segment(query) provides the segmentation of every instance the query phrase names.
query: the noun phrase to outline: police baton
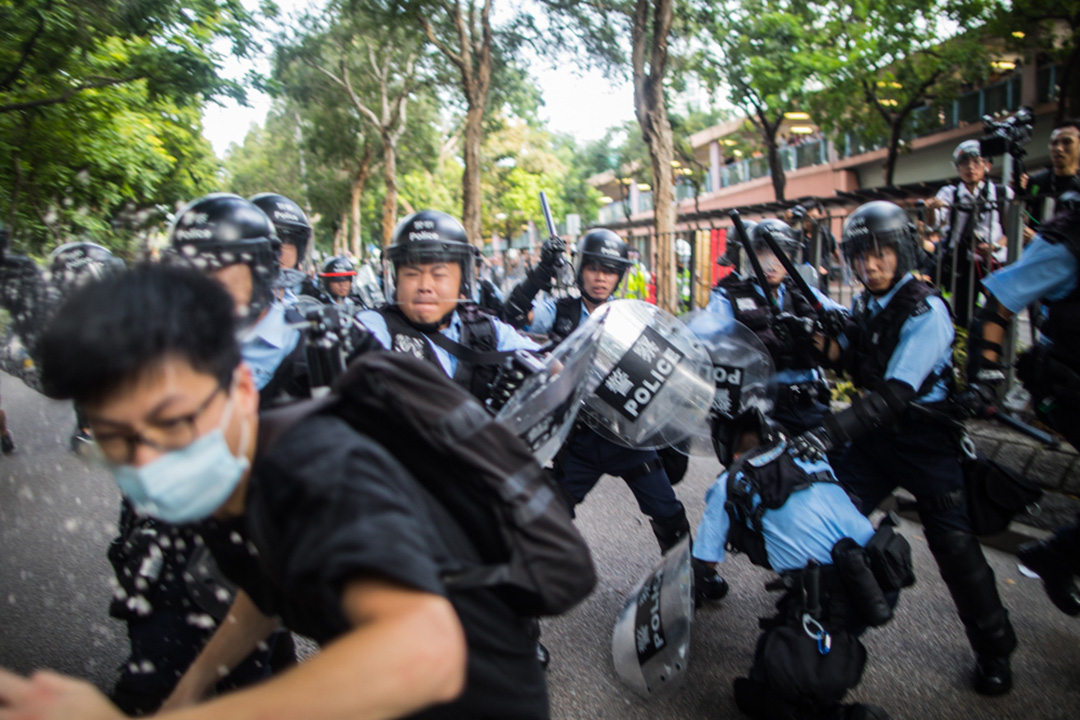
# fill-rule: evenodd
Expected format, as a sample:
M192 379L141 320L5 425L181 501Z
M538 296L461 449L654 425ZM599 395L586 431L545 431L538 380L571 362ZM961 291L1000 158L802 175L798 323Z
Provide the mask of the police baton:
M816 312L821 312L823 308L822 304L814 293L805 279L798 271L788 256L783 251L775 239L770 229L763 227L763 235L766 243L781 264L800 292Z
M549 234L549 238L556 239L561 243L563 242L557 233L547 196L545 191L540 191L539 196L542 209L547 229ZM554 267L561 268L565 263L565 259L561 251L556 258Z
M737 237L745 250L760 287L766 298L774 316L781 315L781 310L766 281L761 264L753 250L748 234L737 210L733 209L727 212L735 227Z
M1026 423L1012 415L1003 411L996 407L990 406L985 410L988 417L1031 437L1043 443L1050 448L1056 448L1061 444L1059 439Z

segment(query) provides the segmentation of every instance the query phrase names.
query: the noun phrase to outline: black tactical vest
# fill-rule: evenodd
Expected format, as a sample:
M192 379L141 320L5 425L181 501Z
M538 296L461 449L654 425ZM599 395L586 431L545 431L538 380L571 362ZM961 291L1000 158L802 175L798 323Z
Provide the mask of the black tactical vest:
M762 521L765 511L782 508L792 493L806 488L815 482L836 482L829 472L808 473L799 466L787 450L786 441L778 441L737 459L728 470L725 509L729 518L728 546L735 551L745 553L753 564L772 569L766 552ZM755 509L752 502L755 495L760 496L761 501Z
M772 313L768 301L757 289L757 282L731 274L716 284L725 291L732 308L735 319L753 331L766 347L778 369L809 369L815 366L809 360L809 353L797 352L783 340L774 331ZM800 317L813 317L813 308L798 290L790 279L786 278L782 281L786 289L782 311Z
M865 290L856 301L852 316L860 330L851 350L847 355L848 361L845 368L856 387L873 390L883 383L888 363L899 342L901 329L907 319L932 311L927 299L931 296L941 297L940 293L926 283L913 278L900 287L884 309L871 319L869 301L873 296ZM922 395L929 391L942 375L938 373L932 372L917 390L917 395Z
M403 352L428 361L442 368L429 341L402 313L397 306L387 305L377 311L385 320L391 340L391 351ZM498 339L492 318L472 303L463 303L456 309L463 328L458 343L477 352L496 351ZM498 370L494 365L475 366L459 358L453 378L454 382L467 390L482 402L486 400Z
M551 329L548 334L551 340L557 344L560 343L576 329L580 323L582 299L568 296L557 300L555 304L556 310L555 318Z

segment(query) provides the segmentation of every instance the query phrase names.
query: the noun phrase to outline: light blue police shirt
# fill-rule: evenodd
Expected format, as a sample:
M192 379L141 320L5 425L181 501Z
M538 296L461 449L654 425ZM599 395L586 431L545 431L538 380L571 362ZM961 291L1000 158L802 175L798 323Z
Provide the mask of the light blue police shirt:
M492 319L496 331L497 351L526 350L538 350L540 345L521 335L510 325L496 319ZM393 344L385 319L377 311L365 310L356 314L356 319L369 330L384 348L391 349ZM429 339L425 338L446 374L451 378L456 371L458 359L442 348L435 345ZM448 327L439 331L446 337L456 342L460 342L462 325L458 312L454 310Z
M533 319L531 323L523 328L526 331L541 335L549 333L554 325L557 313L556 302L553 298L537 298L532 302ZM590 315L582 299L580 303L581 313L579 319L579 325L585 321Z
M713 288L710 294L710 299L704 311L718 314L727 319L734 319L734 314L730 299L725 288ZM781 369L776 372L776 381L781 384L788 385L815 381L821 378L821 374L815 369L806 368L802 369ZM825 310L838 310L848 314L848 309L827 297L815 288L811 287L811 291ZM779 287L777 300L780 307L783 307L788 289L787 284L781 283ZM751 284L762 299L766 297L759 284L755 282Z
M1051 243L1037 235L1017 261L992 273L983 283L986 290L994 295L1002 305L1014 313L1018 313L1025 307L1041 299L1053 302L1065 298L1077 288L1078 261L1064 243Z
M868 519L861 514L840 485L833 482L815 482L806 488L792 493L781 508L764 511L762 523L766 551L771 565L776 572L803 569L811 558L824 565L832 564L831 549L841 538L850 537L863 547L875 532ZM693 543L693 556L705 562L723 562L730 520L725 509L728 474L725 470L706 494L706 506ZM809 474L825 471L832 475L832 469L826 461L810 462L795 459L796 464ZM755 495L753 501L755 508L760 502L760 495Z
M943 300L933 295L926 298L931 311L907 318L901 328L899 341L888 362L884 380L900 380L917 390L932 372L944 372L951 364L954 329L949 311ZM870 296L869 305L871 319L884 309L903 285L915 279L909 272L889 292L879 297ZM942 401L946 398L947 390L944 376L926 394L918 397L915 402L926 403Z
M277 368L288 354L293 351L302 336L299 330L290 326L285 319L285 306L279 302L275 302L270 307L266 315L252 327L238 334L241 355L250 368L257 388L261 390L268 384Z

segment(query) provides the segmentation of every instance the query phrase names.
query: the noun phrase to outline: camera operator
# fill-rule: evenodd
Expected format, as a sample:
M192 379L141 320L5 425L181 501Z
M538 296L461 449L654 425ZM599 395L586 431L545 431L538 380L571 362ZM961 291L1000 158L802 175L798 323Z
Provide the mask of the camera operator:
M1028 190L1030 197L1029 214L1036 224L1054 214L1046 211L1047 200L1056 201L1066 189L1080 192L1080 119L1073 118L1064 121L1056 125L1050 136L1049 147L1051 167L1021 178L1021 186ZM1025 241L1031 240L1035 233L1035 229L1025 228Z
M936 196L926 200L927 224L940 230L940 240L937 248L938 284L953 295L952 304L957 324L965 326L969 323L975 303L975 273L981 278L1000 265L1006 259L1006 235L1002 221L1005 198L1012 198L1012 192L1001 185L987 180L987 174L991 167L991 160L984 156L979 140L966 140L958 145L953 154L953 164L961 178L959 183L942 187Z

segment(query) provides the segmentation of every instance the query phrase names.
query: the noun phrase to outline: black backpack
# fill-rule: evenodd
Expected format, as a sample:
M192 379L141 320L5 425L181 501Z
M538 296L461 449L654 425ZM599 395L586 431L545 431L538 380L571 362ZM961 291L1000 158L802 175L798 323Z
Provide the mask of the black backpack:
M443 574L449 591L492 587L520 615L555 615L566 611L590 594L597 580L588 546L576 527L554 481L518 436L494 419L467 391L457 385L435 365L402 353L369 352L356 359L332 387L331 394L263 414L260 436L264 448L289 427L314 413L332 413L384 446L411 474L447 513L432 513L436 523L448 513L459 527L450 529L447 534L465 533L483 564L472 562Z

